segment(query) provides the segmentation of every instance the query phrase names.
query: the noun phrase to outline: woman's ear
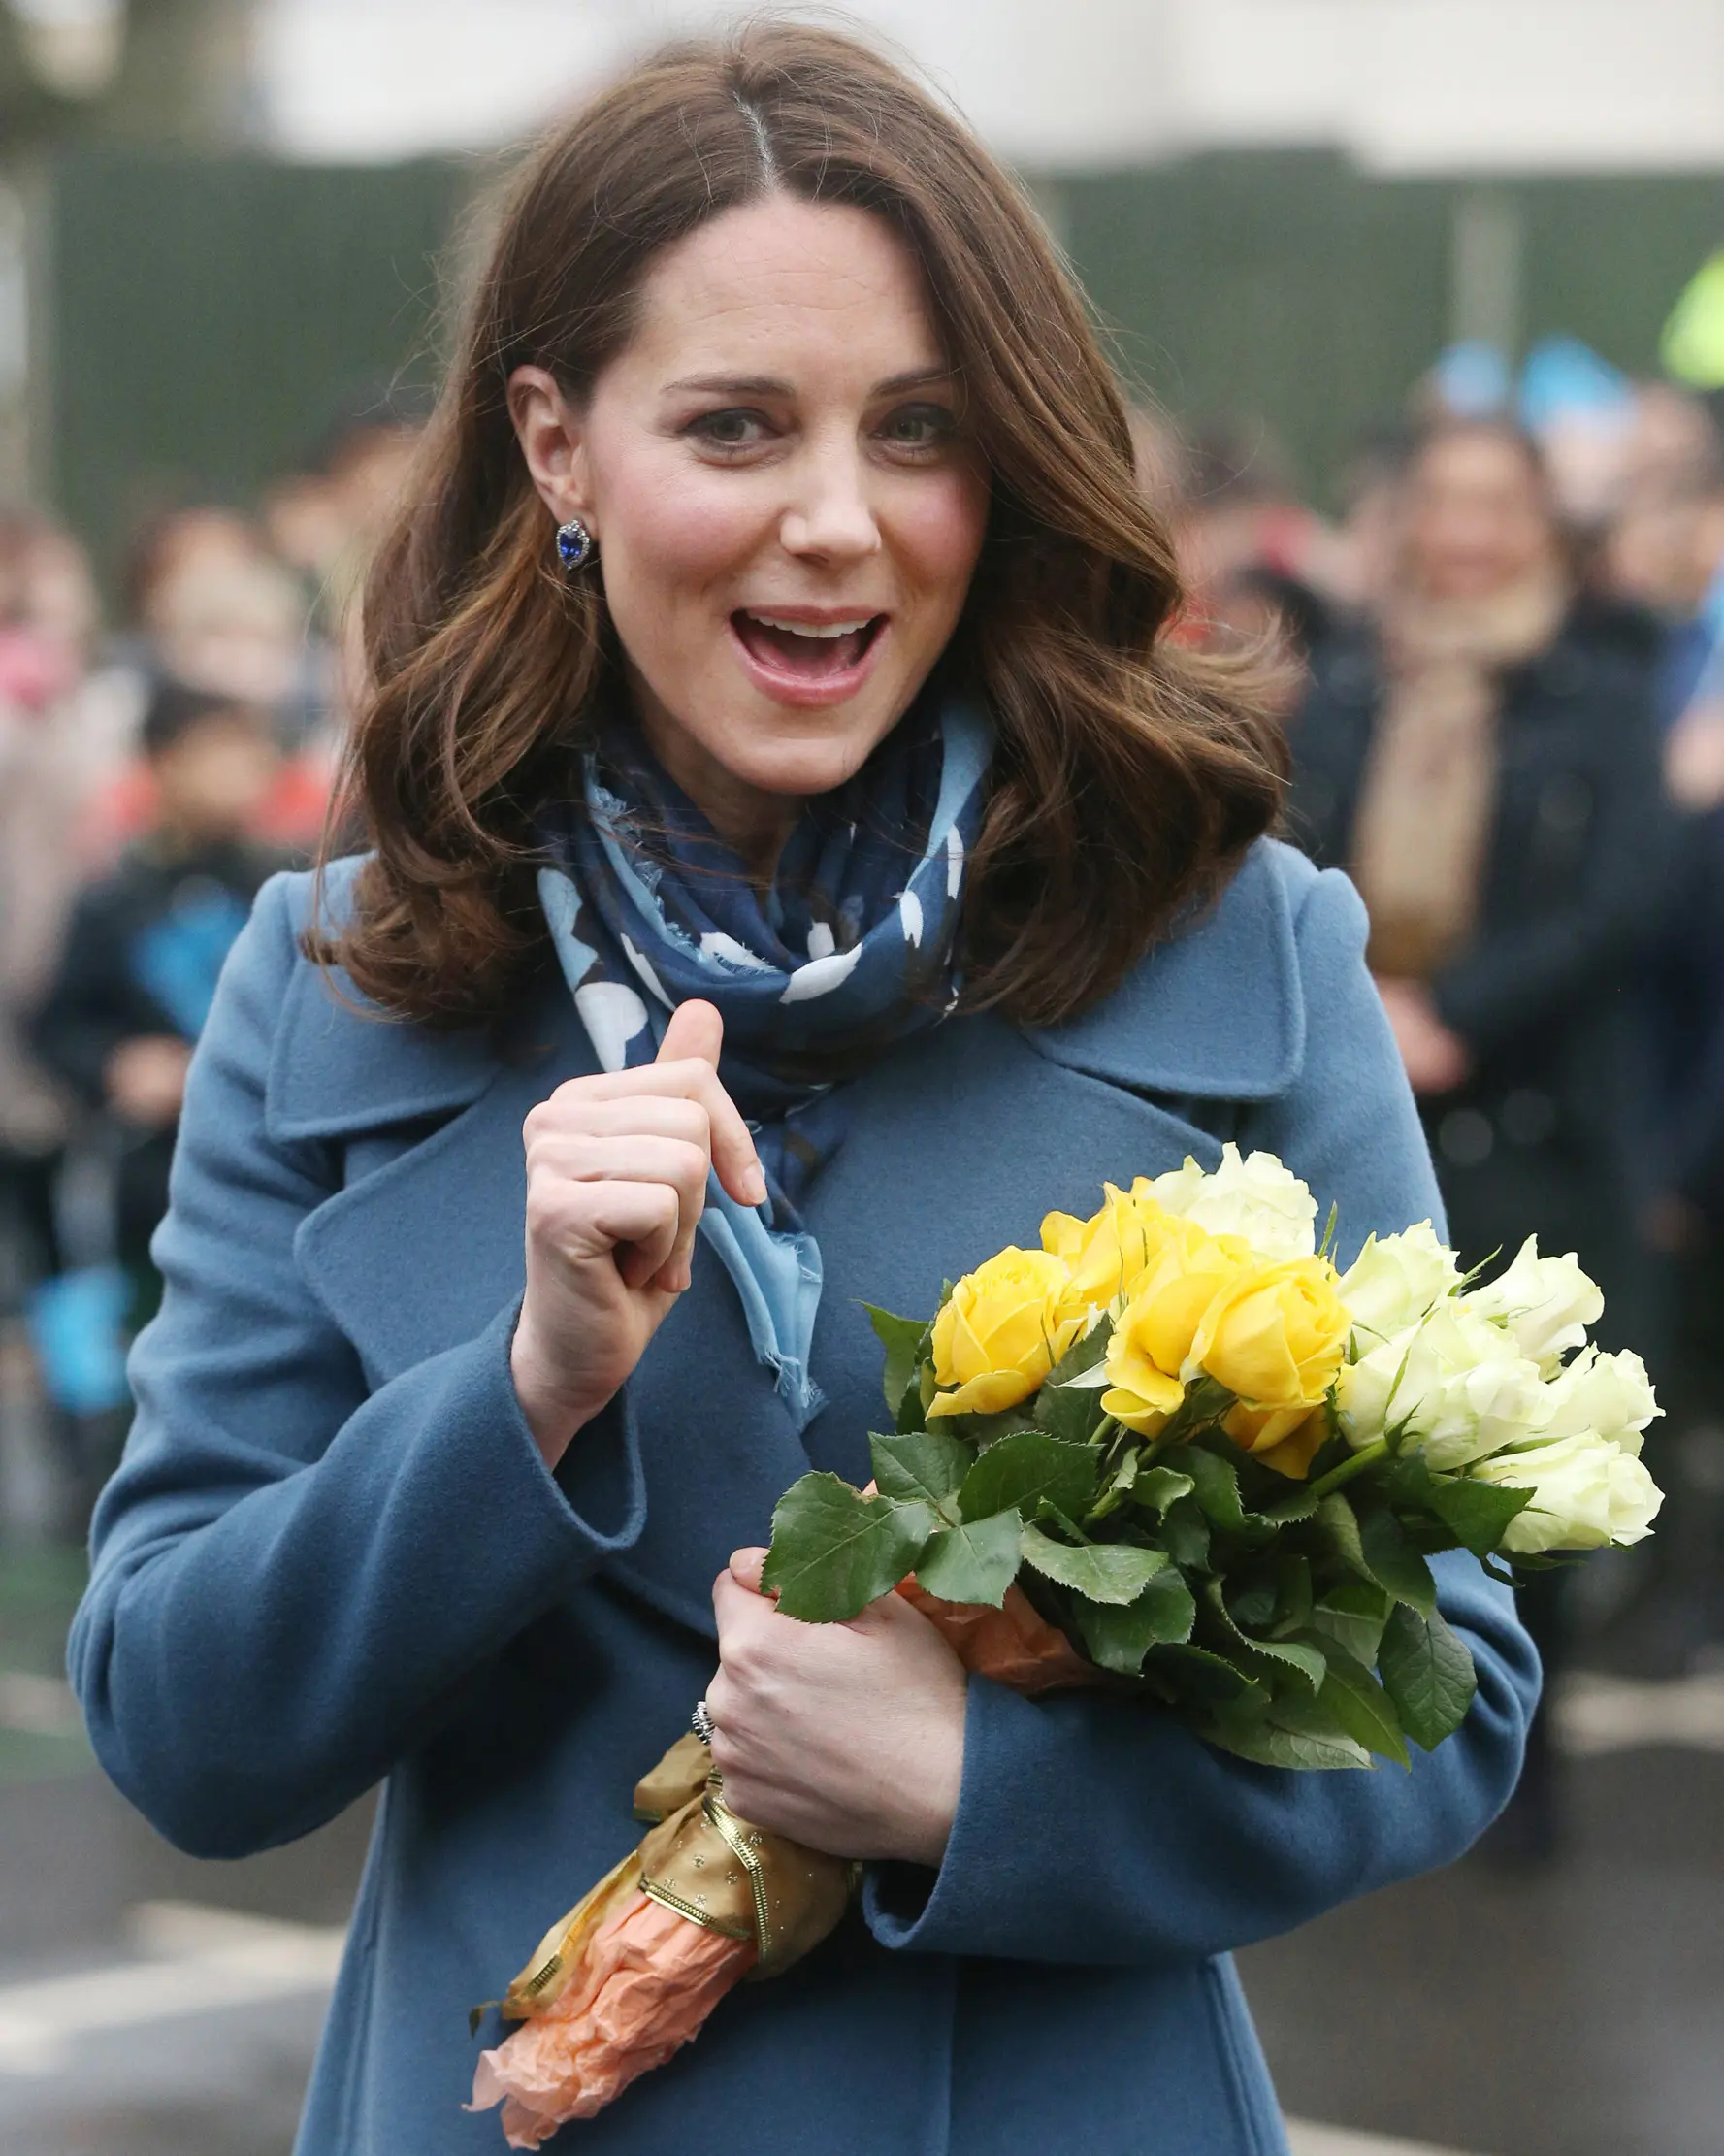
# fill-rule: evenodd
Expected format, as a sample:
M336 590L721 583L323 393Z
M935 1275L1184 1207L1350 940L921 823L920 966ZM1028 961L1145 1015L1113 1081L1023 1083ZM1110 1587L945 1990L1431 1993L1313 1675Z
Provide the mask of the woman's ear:
M598 539L590 488L583 415L570 404L549 370L535 366L521 366L510 375L506 391L509 413L534 486L559 525L577 518Z

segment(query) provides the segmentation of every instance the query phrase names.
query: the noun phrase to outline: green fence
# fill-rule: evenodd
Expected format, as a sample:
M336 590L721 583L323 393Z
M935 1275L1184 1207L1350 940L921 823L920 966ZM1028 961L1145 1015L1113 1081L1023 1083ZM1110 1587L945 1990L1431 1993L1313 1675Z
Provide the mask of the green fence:
M1326 491L1360 433L1396 413L1415 378L1457 325L1456 231L1483 197L1509 248L1508 330L1521 350L1544 335L1570 332L1632 374L1656 373L1658 333L1685 280L1724 237L1724 174L1466 181L1380 180L1328 153L1228 153L1144 172L1051 181L1048 197L1072 256L1118 341L1122 367L1172 411L1195 417L1234 411L1262 416L1285 444L1309 485Z
M151 508L194 499L244 503L273 475L306 456L344 399L360 384L429 373L439 259L469 187L472 169L437 160L380 168L297 168L265 162L109 151L72 156L57 167L47 196L45 488L109 564L126 530Z
M424 373L438 287L437 257L486 168L451 159L382 168L312 168L108 149L65 158L48 187L46 420L41 464L49 493L106 556L143 509L179 498L244 500L308 446L352 383L402 369ZM1248 412L1267 419L1311 485L1324 488L1360 431L1392 412L1455 323L1454 230L1477 184L1374 179L1336 155L1227 153L1123 175L1049 180L1046 191L1073 258L1117 335L1122 366L1175 412ZM1658 329L1688 274L1724 236L1724 175L1492 181L1488 191L1514 243L1514 316L1521 341L1566 329L1637 373L1654 368Z

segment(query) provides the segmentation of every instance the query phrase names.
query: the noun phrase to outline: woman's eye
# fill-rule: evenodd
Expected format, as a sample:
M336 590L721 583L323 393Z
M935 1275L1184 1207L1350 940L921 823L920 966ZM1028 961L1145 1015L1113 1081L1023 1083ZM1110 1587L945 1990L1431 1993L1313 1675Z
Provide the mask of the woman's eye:
M930 451L944 446L954 439L958 431L957 416L943 405L923 404L900 407L889 416L878 431L882 439L895 447L916 451Z
M689 424L684 432L707 446L728 450L752 447L764 439L769 431L764 414L747 408L735 408L705 413Z

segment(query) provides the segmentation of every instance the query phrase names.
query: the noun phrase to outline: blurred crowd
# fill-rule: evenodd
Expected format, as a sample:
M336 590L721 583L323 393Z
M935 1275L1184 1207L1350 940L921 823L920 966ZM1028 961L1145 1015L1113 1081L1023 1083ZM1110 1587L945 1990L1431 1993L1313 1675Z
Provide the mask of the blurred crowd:
M313 853L322 830L354 681L354 596L368 549L414 445L419 415L367 389L348 400L316 446L249 511L205 504L177 506L142 521L103 587L85 548L49 516L0 512L0 1316L13 1377L3 1397L16 1413L18 1353L30 1371L31 1413L47 1466L35 1528L77 1535L117 1451L127 1418L123 1351L159 1293L148 1243L160 1217L188 1063L226 955L265 876Z
M1515 376L1487 349L1446 353L1397 421L1358 447L1331 519L1305 503L1262 431L1236 423L1201 429L1184 449L1145 425L1145 483L1168 499L1193 598L1183 633L1217 647L1264 652L1289 736L1294 776L1287 834L1321 863L1350 871L1370 914L1369 959L1429 1137L1455 1244L1474 1266L1538 1233L1545 1250L1575 1251L1607 1292L1606 1342L1643 1353L1667 1412L1647 1443L1650 1465L1670 1495L1658 1537L1639 1552L1539 1582L1522 1599L1552 1676L1575 1654L1643 1677L1679 1675L1724 1656L1724 408L1665 382L1630 382L1570 341L1551 341ZM1549 1852L1561 1825L1556 1776L1543 1717L1504 1846L1529 1857Z
M1190 596L1174 635L1250 656L1285 720L1294 772L1287 835L1356 880L1371 917L1369 958L1428 1133L1456 1245L1475 1265L1537 1233L1546 1249L1575 1251L1607 1290L1606 1341L1643 1352L1668 1412L1648 1442L1671 1502L1654 1542L1531 1596L1528 1611L1556 1668L1582 1628L1587 1657L1669 1675L1724 1654L1724 410L1665 382L1629 382L1571 341L1551 340L1516 373L1480 345L1447 352L1394 418L1356 447L1328 514L1306 498L1263 427L1239 419L1180 429L1138 415L1140 478L1172 522ZM354 598L366 554L412 453L418 415L363 396L252 511L182 506L137 531L103 606L89 561L72 535L41 515L0 516L0 1314L28 1347L53 1435L64 1530L77 1531L124 1429L123 1344L154 1305L148 1238L161 1214L185 1072L222 962L263 876L315 847L357 675ZM1535 1853L1556 1831L1549 1762L1537 1750L1518 1817Z

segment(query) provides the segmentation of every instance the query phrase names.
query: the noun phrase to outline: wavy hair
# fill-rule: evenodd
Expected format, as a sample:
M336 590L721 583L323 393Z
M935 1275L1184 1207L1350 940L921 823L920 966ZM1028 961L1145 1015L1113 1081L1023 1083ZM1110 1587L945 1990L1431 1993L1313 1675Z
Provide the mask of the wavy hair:
M341 799L370 845L349 918L338 929L316 916L307 946L388 1013L444 1027L500 1017L547 954L534 885L536 816L575 789L576 753L618 666L599 578L566 578L555 566L550 516L532 486L506 409L508 376L524 363L546 367L576 403L630 338L644 277L660 253L707 220L773 193L861 208L886 221L915 257L992 488L987 537L958 634L941 665L991 708L999 737L988 809L970 869L961 932L968 1000L1034 1026L1057 1023L1107 995L1183 910L1214 893L1279 809L1285 768L1280 734L1256 699L1250 669L1206 658L1169 636L1183 600L1170 537L1135 483L1128 418L1081 296L1022 190L936 100L868 46L826 29L774 23L662 50L551 133L516 178L413 477L370 572L362 603L368 693L353 734Z

